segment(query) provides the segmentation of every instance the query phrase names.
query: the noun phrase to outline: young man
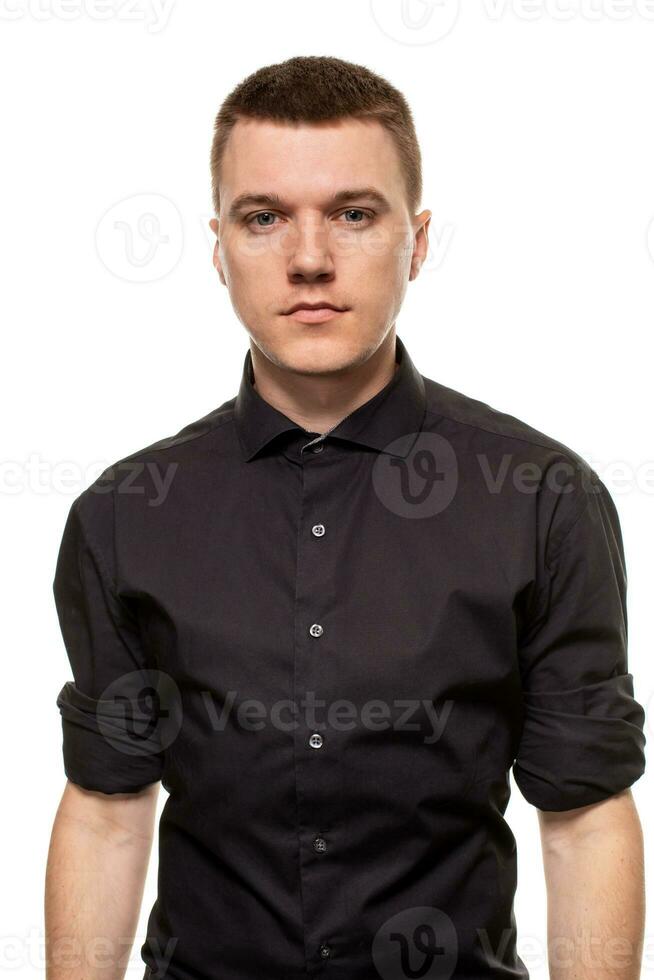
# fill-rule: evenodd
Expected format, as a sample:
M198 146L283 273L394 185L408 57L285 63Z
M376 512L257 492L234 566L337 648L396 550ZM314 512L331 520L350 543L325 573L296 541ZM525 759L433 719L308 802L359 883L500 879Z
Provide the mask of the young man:
M516 951L514 837L504 819L512 770L519 788L539 812L548 895L552 980L634 980L639 974L644 915L641 828L629 787L644 772L644 716L627 669L626 576L618 516L610 495L591 467L573 451L528 424L421 375L395 329L402 302L427 253L430 211L420 211L420 155L409 107L397 89L367 69L334 58L302 57L261 69L231 92L217 116L212 153L216 270L250 339L237 395L179 432L118 461L73 502L64 532L53 588L74 678L59 693L67 783L53 832L45 890L50 980L118 978L137 923L160 780L169 794L160 820L158 893L141 951L148 976L181 980L298 980L302 978L526 978L529 973ZM57 955L58 940L75 936L80 954L73 972ZM86 955L100 935L105 941L100 966Z

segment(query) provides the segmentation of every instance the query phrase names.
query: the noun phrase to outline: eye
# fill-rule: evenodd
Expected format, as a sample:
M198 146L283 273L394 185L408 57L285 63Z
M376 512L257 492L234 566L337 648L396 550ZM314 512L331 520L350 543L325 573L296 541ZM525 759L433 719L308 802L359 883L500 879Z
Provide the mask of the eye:
M355 216L360 215L364 220L347 221L344 223L355 224L360 224L365 223L365 219L372 220L372 216L368 214L361 209L354 208L350 208L343 212L343 215Z
M265 220L262 224L257 219L274 219L277 217L273 212L265 211L256 214L247 220L247 224L250 225L255 224L256 227L264 228L273 226L274 222L271 220Z

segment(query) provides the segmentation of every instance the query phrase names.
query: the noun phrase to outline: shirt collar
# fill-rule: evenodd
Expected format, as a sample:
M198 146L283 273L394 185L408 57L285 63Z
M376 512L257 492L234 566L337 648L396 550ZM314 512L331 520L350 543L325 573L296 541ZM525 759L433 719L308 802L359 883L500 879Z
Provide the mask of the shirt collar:
M400 364L388 383L371 398L348 415L329 431L328 435L403 457L409 453L421 429L425 410L425 391L424 380L414 365L401 339L396 335L396 361ZM302 427L264 400L253 386L253 371L251 353L249 348L245 356L241 381L234 407L235 420L244 458L248 462L266 445L279 434L295 429L302 432Z

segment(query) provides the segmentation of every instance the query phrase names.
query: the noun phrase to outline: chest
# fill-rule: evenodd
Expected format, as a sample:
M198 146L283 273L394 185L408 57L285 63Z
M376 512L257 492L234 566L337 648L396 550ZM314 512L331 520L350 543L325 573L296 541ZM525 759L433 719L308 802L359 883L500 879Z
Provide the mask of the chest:
M331 457L326 453L304 466L293 465L282 455L250 464L246 479L220 478L208 472L204 486L179 481L168 504L123 521L121 542L123 587L137 597L144 633L156 665L176 676L189 676L207 684L244 684L265 694L288 692L297 680L297 670L321 671L336 695L339 689L357 698L421 690L434 695L465 684L488 685L514 670L515 632L514 601L520 586L519 513L463 478L453 494L447 489L434 497L432 473L403 472L401 460L369 452ZM424 490L431 480L431 496Z

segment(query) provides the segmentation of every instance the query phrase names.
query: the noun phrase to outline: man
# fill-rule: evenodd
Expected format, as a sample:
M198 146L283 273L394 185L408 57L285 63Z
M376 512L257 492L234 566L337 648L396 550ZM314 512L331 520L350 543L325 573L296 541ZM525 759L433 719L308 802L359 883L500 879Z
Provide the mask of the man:
M159 780L169 794L160 820L158 893L141 951L148 976L178 980L298 980L302 978L524 978L529 975L515 948L516 843L505 819L511 768L523 796L538 808L549 900L550 974L554 980L638 977L643 933L642 840L630 786L644 771L643 713L627 670L626 577L618 514L604 483L578 454L524 422L419 374L395 328L403 297L427 256L430 211L420 211L420 155L410 111L400 92L367 69L334 58L302 57L263 68L239 84L218 113L211 157L215 212L215 268L250 339L238 395L173 435L118 461L72 502L53 581L58 613L74 677L59 693L67 784L53 830L46 885L49 980L121 977L136 925L150 848ZM73 936L79 941L74 970L57 955L58 940ZM86 955L99 935L105 940L103 961Z

